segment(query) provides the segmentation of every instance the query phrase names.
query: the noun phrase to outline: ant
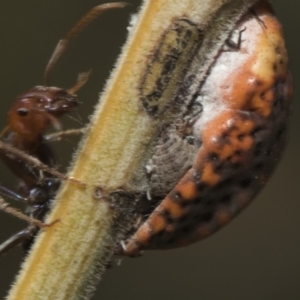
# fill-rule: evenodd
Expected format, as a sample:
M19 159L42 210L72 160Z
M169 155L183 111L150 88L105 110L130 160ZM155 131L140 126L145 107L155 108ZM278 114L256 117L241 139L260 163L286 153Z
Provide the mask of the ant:
M60 117L69 113L79 104L78 98L75 93L87 82L90 72L80 73L74 86L67 90L60 88L48 86L49 75L57 62L69 45L71 41L95 19L105 11L116 8L123 8L128 3L117 2L98 5L85 14L58 43L46 67L44 74L44 85L34 87L17 97L8 113L8 124L0 134L0 157L19 180L19 188L17 192L10 189L0 183L0 193L3 197L22 202L26 204L25 215L11 207L0 197L0 208L12 214L29 222L29 226L16 234L0 245L0 257L16 246L22 244L25 252L29 250L34 239L41 227L53 225L43 223L44 218L49 210L53 199L60 185L61 180L71 180L80 183L74 179L55 171L55 156L44 135L45 131L51 127L57 130L61 129ZM62 131L61 137L69 133Z

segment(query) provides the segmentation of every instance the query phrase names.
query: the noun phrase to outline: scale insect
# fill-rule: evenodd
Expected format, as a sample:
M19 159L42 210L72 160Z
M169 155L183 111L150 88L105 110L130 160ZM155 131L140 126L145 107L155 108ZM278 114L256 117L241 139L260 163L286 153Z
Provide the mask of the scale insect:
M205 82L195 97L195 104L202 108L196 115L191 114L191 122L183 122L179 130L171 130L168 137L164 136L155 148L154 153L147 166L149 182L147 197L149 202L160 198L153 211L148 212L148 216L142 215L140 223L134 233L122 242L122 247L118 250L120 255L135 256L140 255L143 250L154 249L168 249L189 245L209 236L224 226L246 207L267 182L285 148L292 90L291 76L287 66L288 59L281 26L267 1L262 0L257 2L240 20L232 32L229 42L219 54L210 70ZM174 162L183 166L176 166L183 174L178 176L173 169ZM155 106L152 101L151 114L163 108ZM147 66L151 73L151 63ZM153 93L148 95L158 95Z
M25 251L29 249L35 236L41 227L50 226L42 222L58 189L61 180L72 180L79 184L75 179L69 178L55 170L55 158L52 150L44 136L44 132L52 126L56 131L61 129L60 117L69 113L79 104L76 92L86 83L90 72L80 74L75 85L67 90L60 88L48 86L49 75L58 60L68 47L70 42L95 19L104 12L111 9L122 8L128 4L121 2L117 2L96 6L80 19L64 38L59 41L48 63L44 73L44 85L34 87L17 97L8 113L8 124L1 134L0 151L0 157L19 180L19 191L14 191L1 184L0 193L3 197L25 203L27 217L12 208L8 208L8 204L1 202L1 208L13 214L30 222L29 226L11 237L0 245L0 255L4 254L17 245L22 244Z

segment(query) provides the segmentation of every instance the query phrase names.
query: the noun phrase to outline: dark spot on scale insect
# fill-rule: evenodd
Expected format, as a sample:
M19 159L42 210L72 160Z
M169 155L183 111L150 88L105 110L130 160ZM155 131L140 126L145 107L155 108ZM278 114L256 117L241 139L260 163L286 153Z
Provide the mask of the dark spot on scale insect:
M215 165L214 172L218 174L218 173L222 172L222 171L224 168L224 164L225 163L221 162L219 163L218 163ZM228 161L228 158L227 159Z
M269 157L272 153L273 151L273 144L271 148L270 146L265 153L265 156Z
M224 195L221 197L220 197L219 201L224 204L229 204L227 203L231 202L232 198L232 195L230 194L226 194Z
M187 225L181 228L181 232L184 234L186 234L190 233L193 229L193 227L189 225Z
M163 230L161 230L154 235L150 237L150 241L152 242L154 240L162 238L165 233L165 231Z
M215 201L211 198L209 198L209 199L205 201L205 206L207 207L211 207L215 205Z
M175 199L177 199L182 200L182 198L183 200L182 195L180 191L176 191L175 194Z
M160 212L160 216L163 217L168 224L172 224L172 223L176 222L176 219L172 218L169 211L168 210L164 210Z
M280 102L280 100L278 96L273 102L273 108L277 108L279 106Z
M208 212L208 213L203 214L201 218L202 221L206 223L211 221L212 217L213 219L213 214L212 212Z
M222 137L218 138L217 142L219 145L230 144L231 144L231 139L229 137L229 133L227 132L222 132L221 136ZM232 127L229 129L232 130Z
M217 185L217 189L220 190L226 189L230 186L235 186L236 182L236 178L234 177L229 177L227 178L222 181Z
M255 164L253 170L254 168L254 171L258 172L262 170L264 168L265 164L262 162L258 162L260 163Z
M280 140L286 131L286 127L287 126L283 125L277 130L276 135L276 140Z
M190 216L188 215L184 215L178 219L177 222L180 223L185 223L190 220Z
M235 156L241 156L242 155L242 151L240 150L236 150L234 153Z
M169 237L164 239L164 241L165 243L170 245L171 244L172 244L177 240L177 236L173 235L169 236Z
M208 186L205 182L201 182L197 184L197 189L199 193L205 191L208 187Z
M192 222L196 222L200 220L201 220L202 212L194 214L191 218L192 218Z
M182 201L180 204L180 205L183 209L187 208L196 204L196 202L194 201L189 201L191 200L187 201Z
M238 140L243 141L245 137L245 135L243 134L241 134L237 136Z
M191 203L192 204L195 206L199 205L199 204L203 203L203 197L199 196L198 196L195 198L194 199Z
M265 92L263 92L260 94L260 98L264 100L265 98L265 94L266 96Z
M229 155L226 159L226 160L229 164L232 160L233 156L231 155Z
M244 166L240 163L234 163L234 165L233 163L231 167L232 169L233 170L238 170L242 168Z
M275 48L275 52L278 54L280 54L281 50L282 51L281 47L277 46Z
M264 126L257 126L252 130L251 134L252 136L256 136L259 132L263 131L265 128Z
M280 99L281 102L284 102L285 98L284 97L285 91L284 93L286 86L285 81L279 80L277 80L275 84L275 95L276 99Z
M262 142L258 142L255 147L254 156L256 157L260 156L262 152L262 148L263 144Z
M244 179L239 182L239 186L243 189L248 188L251 184L253 180L251 179L253 178L246 178Z
M213 152L209 153L208 157L209 155L209 160L213 161L217 161L219 159L219 155L216 153Z
M265 83L261 80L258 79L254 80L252 84L256 86L257 87L261 86Z

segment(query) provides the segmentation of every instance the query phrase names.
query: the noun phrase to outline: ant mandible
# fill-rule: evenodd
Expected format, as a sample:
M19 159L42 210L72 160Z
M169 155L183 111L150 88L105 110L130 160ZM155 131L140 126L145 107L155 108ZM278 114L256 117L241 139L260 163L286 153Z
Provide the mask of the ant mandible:
M103 12L115 8L123 8L127 3L118 2L103 4L95 7L83 16L57 45L46 67L44 74L44 86L36 86L17 97L8 113L8 124L2 132L0 138L0 156L3 161L16 176L19 180L19 188L17 192L10 189L0 183L0 195L14 200L21 201L26 204L26 212L27 216L13 209L8 209L8 204L0 200L0 208L30 222L29 226L16 234L0 245L0 256L6 253L17 245L22 244L25 251L29 249L39 229L44 226L43 221L62 179L70 179L66 176L54 170L55 158L52 149L46 142L44 132L52 126L56 131L61 129L59 118L73 110L79 103L76 93L87 81L90 72L81 73L75 85L67 90L60 88L48 86L49 74L72 40L87 26Z

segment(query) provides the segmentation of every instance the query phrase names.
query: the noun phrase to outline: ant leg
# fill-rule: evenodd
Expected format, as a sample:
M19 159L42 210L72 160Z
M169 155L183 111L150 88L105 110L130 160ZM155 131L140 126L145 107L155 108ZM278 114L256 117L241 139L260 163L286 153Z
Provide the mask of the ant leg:
M49 224L46 224L39 220L31 217L12 207L10 207L8 203L1 197L0 198L0 210L1 210L10 214L20 219L25 220L25 221L41 228L50 226L55 223L59 221L57 220Z
M18 193L12 190L0 183L0 195L1 195L8 198L16 201L20 201L25 203L29 201L28 200L26 197L24 197Z
M51 142L55 141L59 141L64 138L70 136L74 135L78 135L82 134L86 132L86 128L79 128L77 129L73 129L62 131L60 131L55 133L49 134L45 136L44 137L45 140Z
M35 157L31 156L17 148L14 147L8 144L1 141L0 142L0 152L1 150L7 153L10 153L17 156L18 157L31 165L38 168L41 171L48 173L62 180L67 180L73 182L78 185L86 188L86 184L72 177L68 177L68 176L61 173L55 169L48 166Z
M222 51L224 52L235 51L239 51L241 47L242 41L242 34L246 29L246 27L238 31L234 30L226 41L223 47Z
M35 233L37 229L37 227L33 225L32 225L17 233L4 242L0 245L0 256L2 256L8 252L12 249L19 245L25 241L30 239Z
M263 29L267 29L267 27L263 20L262 20L254 9L251 9L249 10L251 14L252 13L259 23L263 28Z

